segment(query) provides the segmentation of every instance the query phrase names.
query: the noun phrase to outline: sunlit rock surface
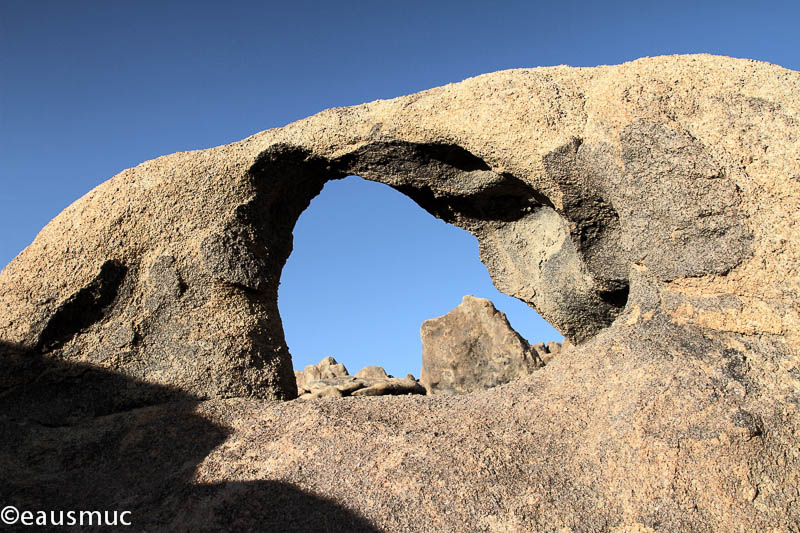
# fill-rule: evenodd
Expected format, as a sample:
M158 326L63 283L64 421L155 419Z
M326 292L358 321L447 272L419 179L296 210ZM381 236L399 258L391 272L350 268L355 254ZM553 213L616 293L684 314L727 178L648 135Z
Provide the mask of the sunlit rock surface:
M422 366L421 381L429 393L466 393L494 387L528 375L545 364L537 351L511 327L504 313L497 310L491 301L466 295L461 304L445 315L425 321L421 327L422 349Z
M327 357L315 365L307 365L303 371L295 371L296 383L299 395L298 400L355 396L374 396L416 394L426 394L426 390L410 373L404 378L397 378L387 375L384 369L378 366L368 366L358 372L354 376L350 376L344 365L337 363L333 357Z
M306 531L328 527L369 531L789 531L799 523L800 371L800 74L764 63L703 55L648 58L615 67L522 69L493 73L396 99L334 109L227 146L166 156L123 171L64 210L0 275L0 502L26 509L130 509L138 530L276 529ZM473 232L496 287L530 304L569 339L569 346L528 378L473 394L279 402L298 394L276 304L280 272L291 250L293 224L326 181L354 174L393 186L434 215Z

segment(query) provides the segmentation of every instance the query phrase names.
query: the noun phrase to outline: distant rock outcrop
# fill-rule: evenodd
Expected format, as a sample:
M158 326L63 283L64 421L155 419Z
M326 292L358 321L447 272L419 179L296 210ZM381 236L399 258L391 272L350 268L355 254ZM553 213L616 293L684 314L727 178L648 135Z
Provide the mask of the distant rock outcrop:
M304 371L295 371L296 382L300 400L304 400L329 397L362 396L372 396L418 394L425 394L426 390L410 373L403 379L387 375L384 369L378 366L367 366L354 376L350 376L344 365L337 363L333 357L325 357L319 364L306 366Z
M445 315L425 321L421 326L422 348L422 364L421 381L430 394L439 393L465 393L494 387L528 375L545 364L539 353L551 353L543 343L539 349L535 349L510 326L505 314L497 310L491 301L466 295L460 305Z
M549 361L559 354L560 354L564 346L560 342L551 341L546 343L542 342L538 343L531 346L532 348L537 354L542 363L546 365ZM567 344L566 340L564 344Z

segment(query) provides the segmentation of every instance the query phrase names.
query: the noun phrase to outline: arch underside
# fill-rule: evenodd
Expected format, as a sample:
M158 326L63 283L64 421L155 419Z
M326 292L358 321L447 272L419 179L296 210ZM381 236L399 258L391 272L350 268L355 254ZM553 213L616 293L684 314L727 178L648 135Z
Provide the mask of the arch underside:
M249 209L259 217L245 225L265 230L251 250L270 249L270 263L260 270L276 282L290 253L294 223L327 181L353 175L388 185L409 197L433 216L471 232L478 240L481 260L485 264L497 289L528 304L574 344L582 344L610 326L628 304L631 269L636 265L649 269L658 280L726 272L746 256L752 237L737 211L738 191L711 161L704 147L685 133L643 120L630 126L622 133L622 152L602 144L591 144L577 138L543 156L544 175L535 178L496 171L483 159L456 144L416 143L397 140L371 142L336 158L325 158L286 144L275 145L261 154L249 172L256 193ZM544 191L558 191L558 198L550 198ZM272 316L277 316L277 306L270 303ZM277 284L269 292L277 299Z
M589 224L578 217L584 213L575 208L576 221L569 221L562 210L557 210L551 200L518 177L493 171L486 162L457 145L388 142L370 144L335 160L325 160L288 146L277 146L262 154L250 172L256 186L265 198L275 195L276 183L280 183L280 206L262 200L261 212L272 216L263 224L273 232L279 227L286 241L291 242L291 230L300 214L320 191L326 181L355 174L369 180L388 185L409 197L433 216L467 230L478 239L481 257L498 289L527 303L543 316L573 342L581 342L609 325L624 307L627 297L628 283L617 254L607 248L619 239L619 223L615 211L596 196L584 201L594 203L593 208L603 211L604 218L597 217ZM292 248L283 247L280 258L285 262Z
M248 396L290 399L296 396L291 358L286 345L277 302L281 272L292 250L292 232L296 221L327 181L354 174L395 188L434 216L469 231L477 238L482 259L497 289L528 304L574 344L584 343L611 325L628 304L632 267L644 268L657 280L726 272L747 255L752 237L738 210L738 189L711 161L704 147L689 135L662 125L643 121L631 125L621 134L621 150L575 138L542 157L542 175L517 175L494 169L485 159L454 143L418 143L395 139L368 142L333 158L320 155L307 148L278 142L259 154L241 177L229 180L240 192L217 194L220 216L201 228L200 239L193 237L167 245L154 241L146 254L135 246L127 257L106 259L72 295L38 309L24 337L14 342L40 356L81 361L114 368L145 383L181 384L181 390L201 398ZM164 400L147 397L146 388L130 387L103 408L110 410ZM9 379L12 387L36 372L28 369ZM172 208L157 209L154 214L163 219L173 214ZM177 209L175 225L183 225L184 215ZM189 181L175 186L197 186L202 180ZM124 242L110 235L103 242ZM159 226L169 231L170 225L161 220Z

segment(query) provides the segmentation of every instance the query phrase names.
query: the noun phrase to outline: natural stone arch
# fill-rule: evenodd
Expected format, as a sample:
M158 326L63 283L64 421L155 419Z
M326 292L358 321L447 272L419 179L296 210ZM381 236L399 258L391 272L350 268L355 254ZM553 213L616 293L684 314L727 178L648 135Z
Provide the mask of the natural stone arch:
M197 453L196 436L219 424L230 428L205 444L216 449L190 475L196 483L258 479L288 481L303 490L331 497L385 530L413 530L454 525L453 530L780 530L800 522L797 504L800 325L798 219L800 75L769 64L709 56L675 56L594 69L546 68L495 73L391 101L338 109L222 147L163 157L122 172L62 212L0 275L0 413L5 430L2 462L23 475L8 484L5 500L27 509L49 508L36 496L76 459L74 494L103 493L96 508L138 509L133 516L151 516L153 505L179 529L187 527L176 506L204 511L195 517L200 528L232 517L231 490L221 502L162 483L162 477L189 475L184 460L155 462L155 483L114 494L89 474L99 457L119 484L118 462L138 437L146 451L134 457L149 460L152 450L140 423L171 448L175 435ZM321 182L353 169L366 176L372 167L375 179L403 176L418 201L483 231L484 257L497 282L512 293L519 285L492 249L518 249L509 236L487 222L484 190L536 191L535 200L560 216L597 295L621 304L627 279L627 305L610 325L572 347L527 378L477 394L454 397L314 402L227 401L226 397L290 398L292 381L274 298L281 266L290 250L291 225ZM390 171L390 163L415 158L380 155L430 146L457 146L485 163L490 170L464 170L425 154L425 163ZM452 181L415 182L429 166L455 173ZM477 209L474 188L454 195L463 176L476 177ZM440 198L470 198L465 208ZM192 417L205 422L171 432ZM124 413L125 409L158 403L161 407ZM122 463L129 474L141 466L138 461ZM212 397L200 405L172 401Z
M448 89L353 108L329 110L306 120L225 147L161 158L124 172L77 202L48 225L33 244L5 269L0 281L5 310L0 335L14 345L50 357L94 363L148 383L171 385L202 398L238 396L292 398L296 391L276 303L281 269L291 252L293 224L327 181L353 174L389 185L410 197L429 212L476 235L482 258L498 290L527 302L574 343L583 343L611 324L627 303L632 266L641 265L656 281L726 272L749 253L750 233L738 210L739 191L705 145L673 123L643 118L585 137L579 109L554 119L549 110L564 105L549 88L552 80L545 75L529 100L506 101L502 91L505 77L486 78L495 92L486 101L470 79L455 100L482 111L460 122L450 120ZM132 387L113 400L109 409L160 401ZM33 376L24 356L14 356L16 378L8 378L10 388ZM527 105L537 97L546 102L535 109ZM576 106L584 98L576 93L567 100ZM585 82L564 79L561 89ZM441 106L441 111L430 113L428 105Z
M625 273L615 277L609 275L608 265L595 261L593 272L583 259L603 255L612 257L616 264L621 264L618 249L607 250L619 236L619 225L613 209L595 198L595 207L612 213L606 220L590 212L594 222L592 239L583 239L579 248L570 234L569 224L548 198L517 177L493 171L486 162L457 145L385 142L370 144L336 159L322 159L288 146L276 146L262 153L250 171L257 192L251 210L269 213L274 219L250 220L240 219L241 226L262 224L269 237L257 237L236 254L250 256L253 264L258 262L259 251L269 248L274 259L283 265L291 251L283 242L291 244L293 227L299 215L319 192L326 181L356 174L366 179L386 184L406 195L431 214L472 233L479 241L481 256L498 288L527 302L573 341L582 342L610 324L625 305L627 286ZM232 270L216 269L217 275L233 283L241 283L254 288L267 280L237 280ZM284 180L290 183L285 189L275 184ZM573 232L582 239L581 227ZM226 229L233 234L242 229Z
M410 197L431 214L472 233L479 241L481 256L497 288L530 304L573 342L581 343L611 324L627 303L631 249L626 249L618 214L610 198L614 187L639 178L614 167L607 147L593 148L576 139L544 156L544 168L562 193L560 210L550 199L523 180L508 173L493 171L486 162L458 145L388 141L370 143L334 159L319 158L292 146L277 145L262 153L249 171L260 196L266 212L274 205L275 183L290 180L292 193L282 195L276 219L263 222L279 241L291 242L291 229L302 211L321 190L326 181L354 174L388 185ZM674 202L661 216L695 221L688 203L701 197L705 206L718 211L712 222L697 223L680 245L664 245L661 228L638 227L634 245L643 248L661 247L648 261L657 269L674 268L663 277L722 272L737 264L747 250L749 233L737 215L738 193L731 182L715 175L701 146L681 133L656 127L656 132L639 131L654 126L646 122L624 132L646 148L628 157L627 166L636 167L667 158L660 147L674 135L681 150L670 157L691 159L677 162L679 171L668 177L680 189L672 194ZM636 200L656 203L655 198L635 197L621 203L630 217L648 218ZM704 166L719 183L697 185L698 170ZM281 251L278 261L284 264L292 248L271 247ZM254 256L265 246L259 242L250 248ZM629 190L616 188L616 198ZM691 257L687 250L703 255ZM647 161L636 159L644 153ZM670 265L667 254L675 257Z
M482 258L498 288L527 302L575 342L582 342L610 324L626 303L627 279L608 276L608 264L596 262L599 278L589 269L583 257L610 256L620 265L617 250L600 250L602 246L616 245L619 229L618 220L612 208L595 197L593 208L611 213L606 219L584 211L582 216L591 216L593 221L593 239L583 239L579 249L564 217L555 210L551 201L522 180L512 175L493 171L487 163L458 145L450 144L385 141L368 144L334 159L317 157L298 147L277 145L261 153L249 171L256 194L221 231L210 236L204 244L207 269L220 280L254 290L266 290L276 295L280 271L291 253L292 231L298 218L328 180L340 179L352 174L388 185L408 196L431 214L470 232L478 238ZM275 350L287 353L280 321L273 321L269 337L278 341ZM272 317L278 313L271 301L268 312ZM582 237L581 227L573 233Z

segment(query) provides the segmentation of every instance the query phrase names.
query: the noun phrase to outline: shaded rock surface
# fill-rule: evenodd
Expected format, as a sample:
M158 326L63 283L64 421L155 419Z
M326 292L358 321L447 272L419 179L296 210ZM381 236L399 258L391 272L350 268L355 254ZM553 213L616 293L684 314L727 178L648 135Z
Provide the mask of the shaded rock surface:
M425 321L421 327L422 351L422 364L421 381L430 393L465 393L497 386L527 375L545 365L539 352L550 353L543 343L537 351L510 326L504 313L497 310L491 301L466 295L459 306L443 316Z
M319 364L306 366L304 371L295 371L296 382L300 400L354 396L373 396L415 394L426 394L426 389L410 374L401 379L388 375L382 367L376 366L368 366L361 370L354 376L350 376L344 366L331 357L325 357Z
M800 515L800 218L800 74L766 63L701 55L648 58L618 66L523 69L493 73L396 99L327 111L227 146L166 156L124 171L65 209L0 275L0 502L26 509L132 509L135 527L144 530L238 530L531 531L797 531ZM530 303L571 341L558 357L526 378L470 395L392 396L350 401L276 402L298 392L277 309L277 287L296 219L326 181L354 173L396 188L433 214L476 235L482 259L499 290Z

